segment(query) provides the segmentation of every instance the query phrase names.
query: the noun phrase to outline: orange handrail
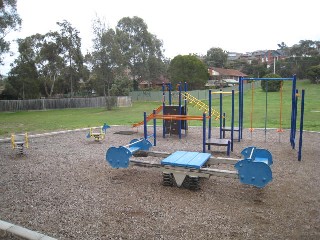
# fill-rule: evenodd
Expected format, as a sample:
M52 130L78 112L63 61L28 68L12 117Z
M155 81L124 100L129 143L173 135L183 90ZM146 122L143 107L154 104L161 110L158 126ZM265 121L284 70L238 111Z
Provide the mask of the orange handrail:
M173 120L203 120L203 116L199 116L183 115L157 115L157 114L152 117L156 119ZM206 116L206 118L210 118L210 116Z
M140 126L144 124L144 121L141 121L132 125L133 128L136 127ZM153 112L147 116L146 120L147 122L154 118L153 115L154 115ZM155 110L156 114L160 112L161 110L162 112L163 107L162 105L160 106Z

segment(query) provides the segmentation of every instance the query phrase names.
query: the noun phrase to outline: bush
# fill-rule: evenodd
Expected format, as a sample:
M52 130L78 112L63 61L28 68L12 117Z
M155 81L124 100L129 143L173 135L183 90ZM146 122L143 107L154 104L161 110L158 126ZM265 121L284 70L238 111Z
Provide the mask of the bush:
M115 79L115 80L111 87L110 91L110 95L115 96L128 96L130 91L134 90L133 89L132 84L132 82L128 77L118 76Z
M268 91L269 92L276 92L280 91L280 90L283 80L262 80L261 83L261 87L264 92ZM271 73L266 75L262 78L280 78L282 77L276 74Z
M313 66L307 69L307 75L310 79L312 84L313 83L320 83L320 65L316 65L318 66Z
M111 110L116 107L117 103L117 97L113 96L109 96L105 97L106 101L106 106L107 110Z

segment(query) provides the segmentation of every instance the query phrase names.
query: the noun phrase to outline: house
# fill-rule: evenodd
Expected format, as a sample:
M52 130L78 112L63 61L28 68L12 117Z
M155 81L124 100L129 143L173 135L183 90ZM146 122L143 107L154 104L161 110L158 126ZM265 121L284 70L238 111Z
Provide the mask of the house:
M140 89L157 88L162 87L163 83L169 83L169 81L166 77L162 76L158 77L160 78L150 81L143 80L139 82L139 89Z
M227 69L221 68L211 67L208 69L210 81L211 80L220 80L229 79L233 79L238 81L239 79L239 77L246 77L247 75L237 70L233 69Z
M240 57L242 54L241 53L233 52L228 52L227 60L230 61L234 61L240 59Z
M242 77L246 77L247 75L237 70L233 69L228 69L212 67L208 69L209 75L209 79L206 85L206 87L222 88L222 87L233 86L239 83L239 78Z
M263 50L265 51L260 50L252 53L252 57L253 56L261 63L265 63L269 66L275 62L273 61L278 61L278 60L286 58L285 57L284 52L280 50Z

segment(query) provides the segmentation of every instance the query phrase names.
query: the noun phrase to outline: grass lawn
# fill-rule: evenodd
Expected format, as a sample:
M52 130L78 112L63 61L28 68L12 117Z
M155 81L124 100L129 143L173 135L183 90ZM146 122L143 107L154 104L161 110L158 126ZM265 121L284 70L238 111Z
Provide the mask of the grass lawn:
M107 111L103 108L64 109L60 110L36 111L6 112L0 113L0 137L8 137L12 133L19 133L23 132L38 133L50 131L100 126L104 123L111 125L127 125L130 129L132 124L142 120L144 111L149 113L163 103L159 102L134 102L132 107L117 108L111 111ZM252 119L252 124L253 128L264 128L266 122L267 128L279 128L280 124L280 92L268 93L267 116L266 120L266 104L265 93L260 88L256 88L254 92L254 101ZM320 131L320 85L311 84L307 81L297 81L297 89L306 89L305 102L304 130ZM290 128L291 96L291 82L285 81L283 93L282 116L282 128ZM249 128L251 124L252 92L249 90L244 93L244 124L245 128ZM223 112L227 113L226 125L230 125L231 100L231 96L223 96ZM188 110L188 115L203 115L200 111L189 105ZM235 127L238 123L238 95L235 95ZM215 99L212 106L219 111L219 102ZM202 121L190 121L189 125L202 125ZM297 125L300 121L300 106L299 104ZM219 126L219 121L213 121L213 127ZM299 129L299 124L296 128Z

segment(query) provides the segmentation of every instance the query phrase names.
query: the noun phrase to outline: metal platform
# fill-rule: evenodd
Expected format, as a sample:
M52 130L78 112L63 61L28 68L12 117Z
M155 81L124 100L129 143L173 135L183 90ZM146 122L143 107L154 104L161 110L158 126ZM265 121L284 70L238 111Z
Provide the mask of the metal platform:
M208 145L208 150L210 150L210 146L226 146L227 148L227 155L230 156L231 144L231 140L229 139L222 139L210 138L209 140L208 138L205 144Z
M167 165L180 167L193 168L200 169L208 160L211 156L211 154L207 153L191 152L181 151L177 151L161 161L162 166L163 165Z

